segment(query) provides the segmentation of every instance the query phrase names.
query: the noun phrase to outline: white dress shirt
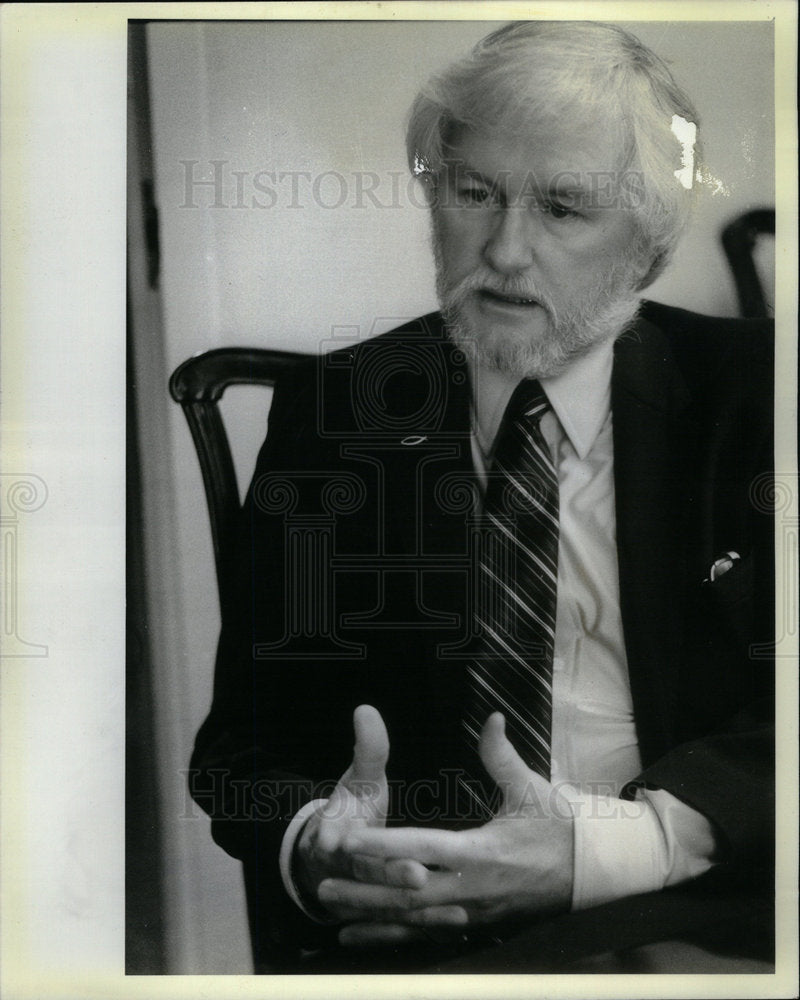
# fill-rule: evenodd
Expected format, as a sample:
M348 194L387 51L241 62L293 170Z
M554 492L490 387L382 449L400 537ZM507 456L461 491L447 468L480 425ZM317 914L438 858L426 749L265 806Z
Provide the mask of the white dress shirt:
M711 824L701 814L665 791L642 791L634 803L618 798L622 789L641 769L620 612L616 533L612 419L610 393L614 340L605 342L571 364L563 374L540 381L552 408L542 417L540 427L551 451L559 482L559 544L557 606L553 672L551 779L570 800L575 818L575 862L573 910L636 893L659 889L699 874L710 867L715 845ZM473 458L478 476L484 483L498 429L518 379L480 368L473 369Z
M712 826L701 814L665 791L641 791L634 802L619 798L620 791L641 769L621 621L617 560L610 388L614 341L607 341L571 364L563 374L540 382L553 408L542 417L541 430L551 450L559 482L559 555L556 629L554 646L551 780L566 796L574 813L575 863L572 908L581 909L617 898L658 889L700 874L711 866L715 845ZM473 368L472 449L476 473L484 485L498 429L518 379L480 368ZM317 800L304 807L293 819L283 839L280 862L286 892L305 910L293 883L290 864L294 842L307 818L322 804Z

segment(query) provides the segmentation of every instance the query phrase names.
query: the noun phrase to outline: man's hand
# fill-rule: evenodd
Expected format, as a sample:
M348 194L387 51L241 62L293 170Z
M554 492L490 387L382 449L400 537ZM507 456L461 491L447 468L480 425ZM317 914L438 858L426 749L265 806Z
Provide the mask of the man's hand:
M376 858L362 859L360 864L343 845L348 837L369 828L384 827L388 802L388 787L385 772L389 751L389 741L385 725L379 712L370 705L361 705L354 712L355 743L352 763L340 779L332 795L320 812L311 817L304 827L295 850L295 878L305 893L312 899L317 899L319 882L337 875L346 878L359 877L369 871L370 880L390 886L403 887L418 885L425 879L425 868L419 863L397 859L386 864Z
M342 844L345 852L358 858L353 870L355 877L335 877L324 880L319 887L319 898L330 911L348 924L339 934L343 944L375 944L419 939L421 928L444 927L463 932L465 925L485 925L537 913L556 912L570 908L573 878L573 845L572 814L567 802L551 784L526 766L506 737L503 715L496 713L489 718L481 734L480 754L486 768L503 793L503 802L494 818L482 827L467 831L409 828L382 829L366 824L350 831ZM393 862L413 858L421 866L418 886L377 884L365 863L369 858L379 871Z

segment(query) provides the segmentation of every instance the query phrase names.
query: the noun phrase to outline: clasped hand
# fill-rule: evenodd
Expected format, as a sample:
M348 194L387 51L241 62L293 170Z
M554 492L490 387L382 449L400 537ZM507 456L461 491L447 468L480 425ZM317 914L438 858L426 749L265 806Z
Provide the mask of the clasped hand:
M381 715L371 706L362 706L354 712L355 744L353 762L324 807L306 826L298 845L301 884L324 906L325 910L344 924L338 935L342 945L388 944L431 938L446 940L460 936L469 925L485 926L524 916L569 909L572 891L573 869L572 815L568 803L554 786L526 766L505 735L504 717L498 712L489 717L481 734L479 750L483 764L501 791L502 799L496 815L482 827L461 831L408 827L384 829L388 797L385 769L390 745Z

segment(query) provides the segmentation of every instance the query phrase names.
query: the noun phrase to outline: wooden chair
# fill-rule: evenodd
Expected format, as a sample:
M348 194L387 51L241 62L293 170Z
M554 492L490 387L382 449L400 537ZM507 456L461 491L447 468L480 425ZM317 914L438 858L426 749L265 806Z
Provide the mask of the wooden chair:
M765 289L756 267L754 252L761 237L775 234L775 210L765 208L748 212L736 218L723 229L721 236L722 245L733 275L739 301L741 316L746 317L767 317L771 315Z
M310 355L258 348L226 347L208 351L189 358L176 368L169 381L169 390L173 400L180 404L190 429L202 474L210 522L221 613L225 614L229 599L228 579L234 538L241 506L234 462L219 403L228 387L238 385L273 387L282 375ZM255 875L244 864L243 871L254 964L257 972L270 971L270 952L255 932L258 912L260 904Z
M191 357L176 368L169 381L169 390L173 399L181 405L192 435L202 474L210 521L217 580L221 609L227 605L228 563L232 549L233 535L241 507L235 470L229 442L219 405L225 390L232 385L253 385L273 387L282 374L309 356L301 353L259 348L227 347L211 350Z

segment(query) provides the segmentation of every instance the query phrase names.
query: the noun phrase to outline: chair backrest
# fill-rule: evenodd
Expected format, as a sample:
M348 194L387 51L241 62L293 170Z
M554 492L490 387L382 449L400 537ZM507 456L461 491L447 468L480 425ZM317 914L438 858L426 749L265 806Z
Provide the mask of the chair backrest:
M765 235L775 235L775 209L765 208L748 212L736 218L724 228L721 235L722 245L732 271L738 295L741 315L745 317L766 317L770 315L765 289L757 271L754 252L760 238Z
M241 507L235 469L228 438L218 404L226 389L233 385L258 385L270 387L287 371L309 356L301 353L246 347L217 348L191 357L176 368L168 382L171 397L181 405L192 435L202 474L210 521L218 587L221 607L225 607L228 566Z

